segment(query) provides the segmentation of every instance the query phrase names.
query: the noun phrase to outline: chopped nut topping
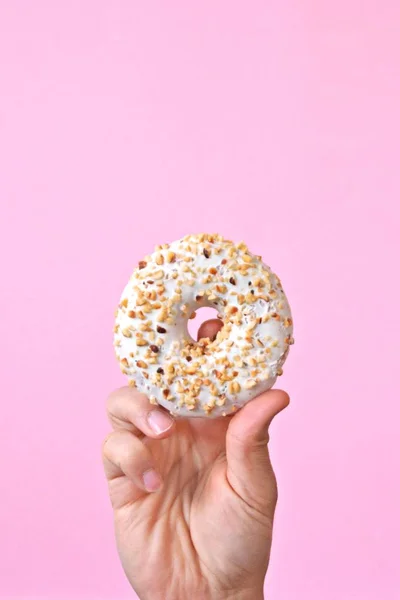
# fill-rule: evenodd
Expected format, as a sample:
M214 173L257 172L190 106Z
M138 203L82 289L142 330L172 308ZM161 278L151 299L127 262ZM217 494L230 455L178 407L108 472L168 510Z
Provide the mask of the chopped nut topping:
M253 379L249 379L251 380L246 381L244 385L245 388L247 389L251 389L257 385L257 382Z
M156 345L152 344L151 346L150 344L150 348L152 352L157 353L159 352L159 347Z
M228 392L231 394L236 394L240 392L241 388L239 382L235 381L231 381L228 385Z
M162 279L164 275L164 272L161 270L157 271L153 274L153 279L156 280Z
M174 252L170 251L168 252L167 253L167 261L168 263L172 263L175 262L176 258L176 254Z
M157 320L160 322L162 322L166 320L168 316L168 312L166 308L167 307L163 307L160 311L158 315Z
M144 361L142 360L138 360L137 362L137 366L144 369L148 368L148 364Z
M256 300L255 295L250 292L246 294L245 298L246 302L250 304L255 302Z
M249 332L253 331L257 325L258 323L258 321L254 321L252 322L247 326L246 331Z
M210 252L205 248L204 247L203 252L204 256L208 259L210 256Z
M158 325L157 326L157 332L161 334L167 333L166 332L167 330L165 328Z
M143 269L147 266L147 262L145 261L140 261L138 265L139 267L139 269Z

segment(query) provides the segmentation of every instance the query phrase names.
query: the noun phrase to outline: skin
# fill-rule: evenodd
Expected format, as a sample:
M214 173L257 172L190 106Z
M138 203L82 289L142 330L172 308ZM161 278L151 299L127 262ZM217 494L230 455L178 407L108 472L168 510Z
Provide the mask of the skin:
M277 486L268 451L268 429L273 417L289 404L288 394L279 390L270 390L250 402L234 416L215 419L173 419L166 411L149 403L147 397L126 386L112 393L108 400L108 414L113 430L103 443L103 459L113 511L117 544L120 558L129 581L141 600L258 600L263 598L263 585L269 561L274 513L277 500ZM221 321L213 320L203 324L199 331L199 337L213 337L221 326Z

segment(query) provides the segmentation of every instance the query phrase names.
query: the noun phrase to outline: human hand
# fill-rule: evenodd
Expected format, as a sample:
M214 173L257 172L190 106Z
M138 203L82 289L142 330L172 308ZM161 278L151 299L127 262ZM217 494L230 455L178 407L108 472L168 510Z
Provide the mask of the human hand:
M287 393L277 390L270 390L248 403L233 417L216 418L173 419L164 409L150 404L147 398L132 388L126 387L112 393L108 401L108 414L114 431L106 438L103 447L103 459L113 509L118 550L125 573L141 600L229 600L258 600L263 598L263 585L270 554L274 513L277 499L276 481L268 453L268 428L274 416L289 404ZM221 324L210 320L200 328L200 337L213 337Z

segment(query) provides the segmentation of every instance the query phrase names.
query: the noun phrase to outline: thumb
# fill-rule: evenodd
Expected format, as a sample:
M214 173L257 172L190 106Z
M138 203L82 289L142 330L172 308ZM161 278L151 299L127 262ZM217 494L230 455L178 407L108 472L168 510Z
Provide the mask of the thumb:
M268 429L274 417L289 405L289 397L286 392L279 390L269 390L248 403L233 417L228 427L226 443L227 463L227 479L234 490L246 503L272 518L274 513L277 497L276 481L270 459L268 448L269 435Z

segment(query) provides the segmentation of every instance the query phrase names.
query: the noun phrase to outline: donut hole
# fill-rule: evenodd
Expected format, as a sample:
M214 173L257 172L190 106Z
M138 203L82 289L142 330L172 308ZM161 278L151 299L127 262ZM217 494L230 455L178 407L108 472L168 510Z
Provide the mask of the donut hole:
M193 340L197 342L199 329L205 322L209 320L218 318L218 311L211 307L202 307L196 310L196 316L193 318L188 320L188 331Z

